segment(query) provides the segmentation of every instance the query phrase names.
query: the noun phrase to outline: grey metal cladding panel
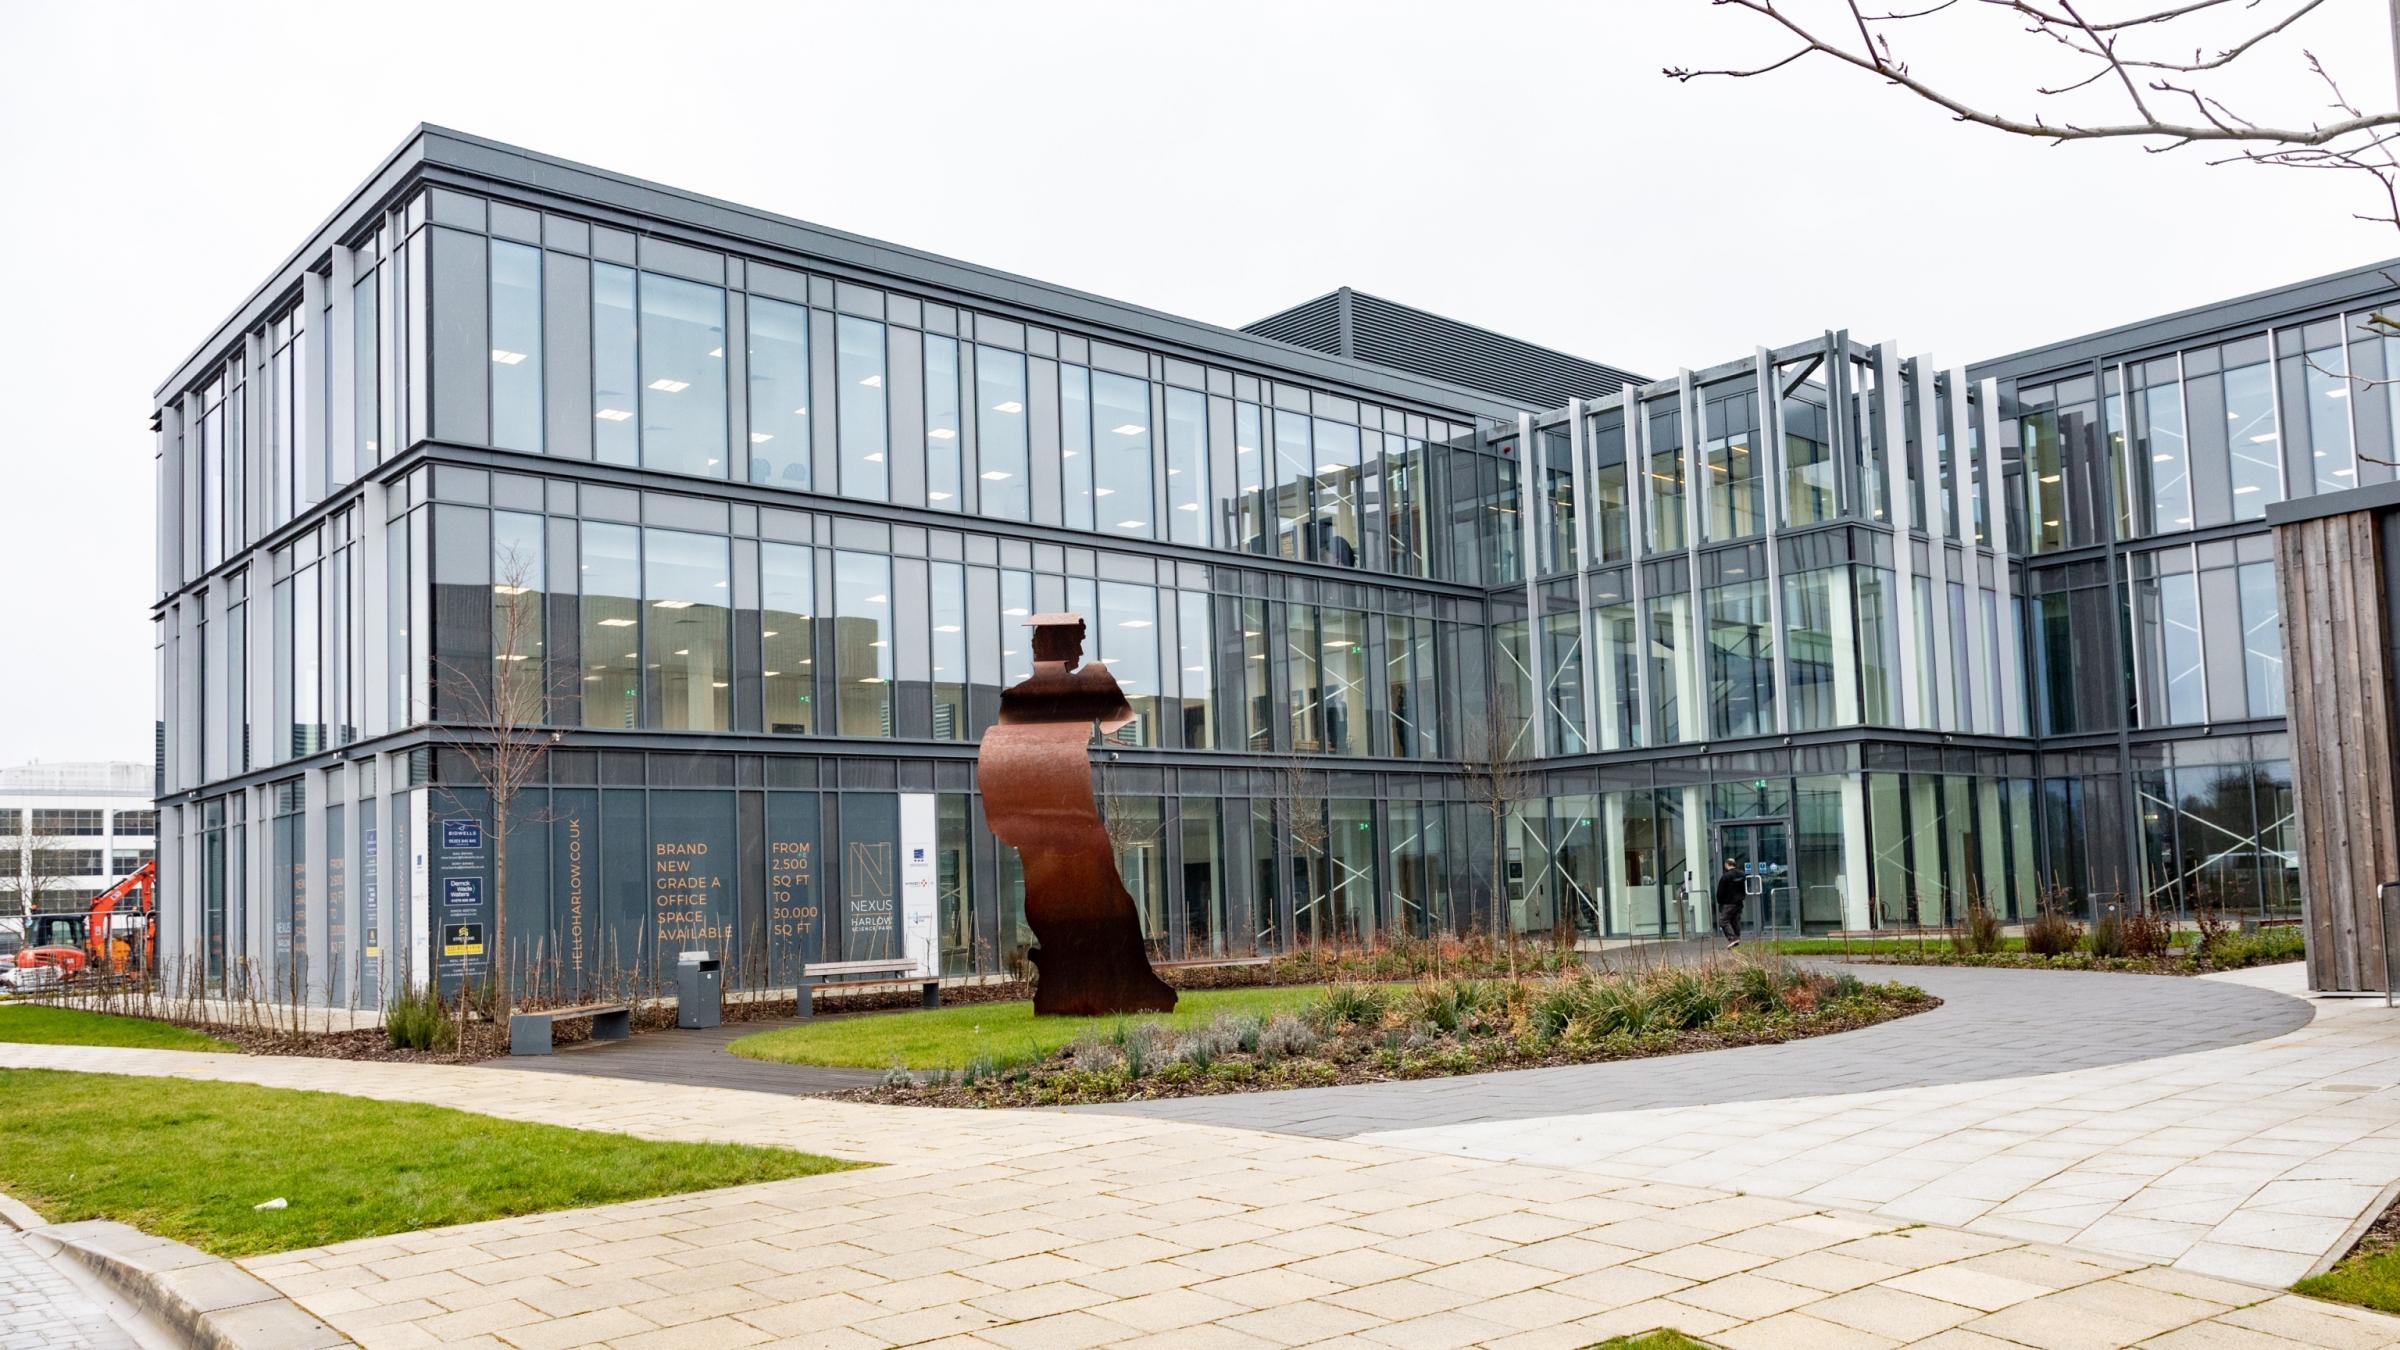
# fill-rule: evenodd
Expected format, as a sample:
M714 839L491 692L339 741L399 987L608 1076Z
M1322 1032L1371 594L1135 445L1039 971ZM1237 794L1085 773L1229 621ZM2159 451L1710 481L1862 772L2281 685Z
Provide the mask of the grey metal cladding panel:
M543 276L545 293L543 321L546 428L545 447L549 454L562 458L589 460L592 456L590 297L590 268L583 258L549 251L544 256Z
M1487 392L1458 387L1410 372L1363 367L1337 357L1260 339L1254 335L875 240L429 125L417 152L429 176L512 184L598 209L670 222L729 241L749 241L916 284L1058 317L1077 327L1132 335L1144 343L1176 346L1290 372L1313 380L1373 390L1384 396L1486 417L1516 410L1495 405Z
M2226 330L2260 328L2289 315L2391 294L2400 271L2400 258L2177 311L1971 364L1969 378L2007 380L2088 362L2103 357L2192 341Z
M1339 355L1343 354L1341 340L1341 296L1335 291L1244 326L1243 332Z
M487 243L483 237L436 226L428 231L432 244L433 398L433 436L473 446L488 443Z

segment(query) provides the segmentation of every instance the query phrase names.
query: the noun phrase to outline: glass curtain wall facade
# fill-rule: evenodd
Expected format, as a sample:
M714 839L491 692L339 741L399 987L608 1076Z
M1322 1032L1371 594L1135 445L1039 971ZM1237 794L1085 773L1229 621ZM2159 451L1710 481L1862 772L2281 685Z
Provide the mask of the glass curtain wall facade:
M2389 476L2393 410L2324 373L2383 374L2395 358L2350 321L2376 294L2239 303L2237 314L1960 369L1835 334L1545 409L1063 291L1037 304L1003 277L893 249L869 270L812 227L767 218L739 248L698 227L699 204L555 161L623 214L460 170L480 145L433 132L171 379L159 406L159 821L166 946L218 989L254 970L312 1001L372 1003L401 985L472 978L496 960L563 989L664 972L681 949L709 947L740 986L788 983L803 961L887 956L919 940L944 974L1009 970L1029 944L1016 859L985 830L972 759L1004 687L1029 673L1025 618L1072 609L1137 713L1098 754L1104 804L1155 955L1175 960L1509 926L1618 941L1701 931L1716 860L1737 855L1762 879L1753 920L1792 932L1947 925L1978 901L2010 917L2112 899L2277 915L2295 907L2277 591L2259 517L2266 502ZM444 728L484 723L501 706L550 743L541 774L504 822ZM1497 758L1530 784L1495 832L1470 780ZM930 868L930 937L910 938L903 869ZM509 849L505 916L492 861Z

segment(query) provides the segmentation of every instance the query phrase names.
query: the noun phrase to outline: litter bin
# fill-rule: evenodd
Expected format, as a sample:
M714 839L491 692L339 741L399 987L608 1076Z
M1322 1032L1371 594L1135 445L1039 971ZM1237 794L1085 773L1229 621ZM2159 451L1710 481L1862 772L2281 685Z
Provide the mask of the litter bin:
M707 1028L721 1026L722 1010L721 963L706 950L680 952L677 970L678 1011L676 1024L681 1028Z

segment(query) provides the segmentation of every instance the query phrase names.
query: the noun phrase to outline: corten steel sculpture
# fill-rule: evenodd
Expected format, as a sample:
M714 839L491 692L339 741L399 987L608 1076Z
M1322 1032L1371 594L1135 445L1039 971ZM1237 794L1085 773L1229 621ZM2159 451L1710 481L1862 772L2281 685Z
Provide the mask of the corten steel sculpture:
M1042 614L1029 618L1035 662L1033 675L1002 692L997 725L983 736L978 759L980 787L991 831L1020 852L1025 879L1025 912L1038 944L1030 954L1039 972L1035 1000L1036 1015L1089 1015L1173 1009L1178 995L1150 969L1134 902L1122 883L1092 789L1089 747L1094 721L1106 732L1128 725L1134 713L1105 664L1081 664L1085 622L1078 614Z

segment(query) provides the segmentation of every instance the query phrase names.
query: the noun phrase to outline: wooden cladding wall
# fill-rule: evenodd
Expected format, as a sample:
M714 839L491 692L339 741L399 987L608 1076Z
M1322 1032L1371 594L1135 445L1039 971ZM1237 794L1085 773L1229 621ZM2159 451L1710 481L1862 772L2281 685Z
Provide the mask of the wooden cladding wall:
M2364 510L2276 525L2275 530L2285 649L2289 717L2310 987L2322 991L2383 991L2386 981L2379 886L2400 879L2400 832L2395 822L2394 718L2384 523L2373 510Z

